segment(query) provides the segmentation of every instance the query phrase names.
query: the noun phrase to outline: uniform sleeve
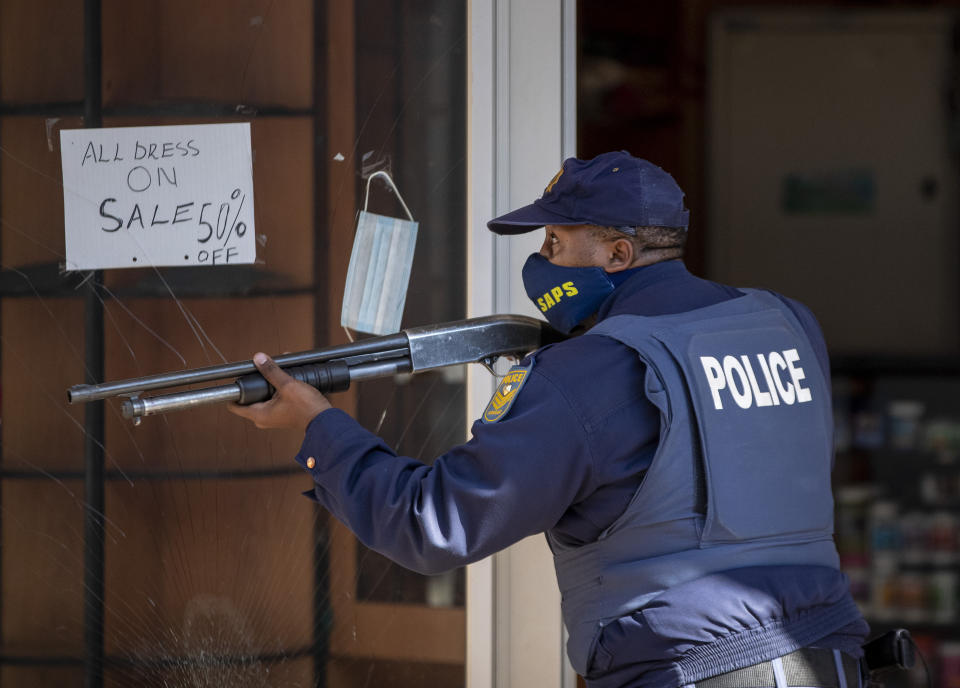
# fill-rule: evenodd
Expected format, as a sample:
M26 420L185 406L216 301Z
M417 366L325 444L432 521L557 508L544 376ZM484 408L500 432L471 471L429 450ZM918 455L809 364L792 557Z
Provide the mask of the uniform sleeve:
M527 536L550 529L570 505L593 490L593 462L583 424L559 390L533 370L506 417L493 424L474 423L472 440L450 450L430 465L397 454L348 415L334 408L323 412L311 422L296 460L306 469L308 458L313 457L314 498L354 532L361 542L406 567L424 573L435 573L476 561Z

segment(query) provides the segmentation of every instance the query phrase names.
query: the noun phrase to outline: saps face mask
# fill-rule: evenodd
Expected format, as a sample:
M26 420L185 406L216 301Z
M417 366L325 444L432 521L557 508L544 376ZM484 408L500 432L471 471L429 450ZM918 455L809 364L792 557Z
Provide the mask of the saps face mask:
M529 256L522 270L522 278L526 293L552 326L567 335L581 322L596 312L604 300L614 291L620 280L615 283L612 275L599 267L567 267L555 265L537 252ZM614 273L619 277L622 273Z

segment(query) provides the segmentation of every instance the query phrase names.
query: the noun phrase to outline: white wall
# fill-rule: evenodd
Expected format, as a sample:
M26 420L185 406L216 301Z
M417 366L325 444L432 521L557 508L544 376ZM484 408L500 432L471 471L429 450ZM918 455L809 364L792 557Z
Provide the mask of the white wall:
M518 237L497 237L486 229L486 220L537 199L564 159L575 154L575 0L472 0L468 15L468 317L507 312L537 315L522 288L520 269L528 254L539 249L542 231ZM574 685L575 677L565 660L558 594L550 555L542 535L524 541L467 569L467 684L470 688ZM478 418L495 388L494 378L477 366L472 366L468 377L468 418Z
M930 10L856 10L832 8L785 10L738 8L712 16L710 175L711 203L709 276L719 281L747 286L762 285L803 301L817 315L833 354L948 355L960 344L958 284L957 181L956 149L949 144L957 125L947 96L954 88L954 14ZM834 194L848 198L868 185L873 191L851 209L831 203L817 209L814 200ZM803 206L787 202L786 188L800 179L807 189Z

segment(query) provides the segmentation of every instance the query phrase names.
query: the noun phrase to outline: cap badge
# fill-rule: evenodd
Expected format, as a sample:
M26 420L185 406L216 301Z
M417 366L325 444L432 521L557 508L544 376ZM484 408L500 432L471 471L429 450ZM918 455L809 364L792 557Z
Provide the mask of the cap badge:
M550 193L557 182L564 172L564 168L562 166L561 168L548 184L544 191L544 195Z

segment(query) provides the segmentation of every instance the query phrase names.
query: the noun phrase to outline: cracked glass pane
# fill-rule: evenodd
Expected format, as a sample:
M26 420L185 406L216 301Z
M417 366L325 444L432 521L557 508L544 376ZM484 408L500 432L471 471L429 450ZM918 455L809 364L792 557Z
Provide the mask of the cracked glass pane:
M301 439L296 433L263 432L217 405L150 417L136 427L121 415L121 398L106 401L101 437L81 404L67 404L66 388L85 381L91 353L102 347L103 379L115 380L244 360L257 350L278 354L346 343L352 335L339 326L345 278L366 176L383 169L391 175L420 226L402 328L461 319L465 311L466 2L412 1L162 0L101 2L100 33L85 30L83 1L13 0L0 7L0 296L0 684L22 686L79 685L94 677L105 686L463 686L466 649L463 571L429 577L409 572L360 545L340 522L300 494L313 484L293 459ZM257 254L253 265L66 272L60 130L84 128L84 115L98 100L103 127L250 122ZM449 371L360 382L330 399L403 453L427 462L466 436L463 372ZM405 217L391 193L374 183L370 211ZM84 81L84 58L99 50L100 94ZM102 328L90 323L90 309L102 313Z

